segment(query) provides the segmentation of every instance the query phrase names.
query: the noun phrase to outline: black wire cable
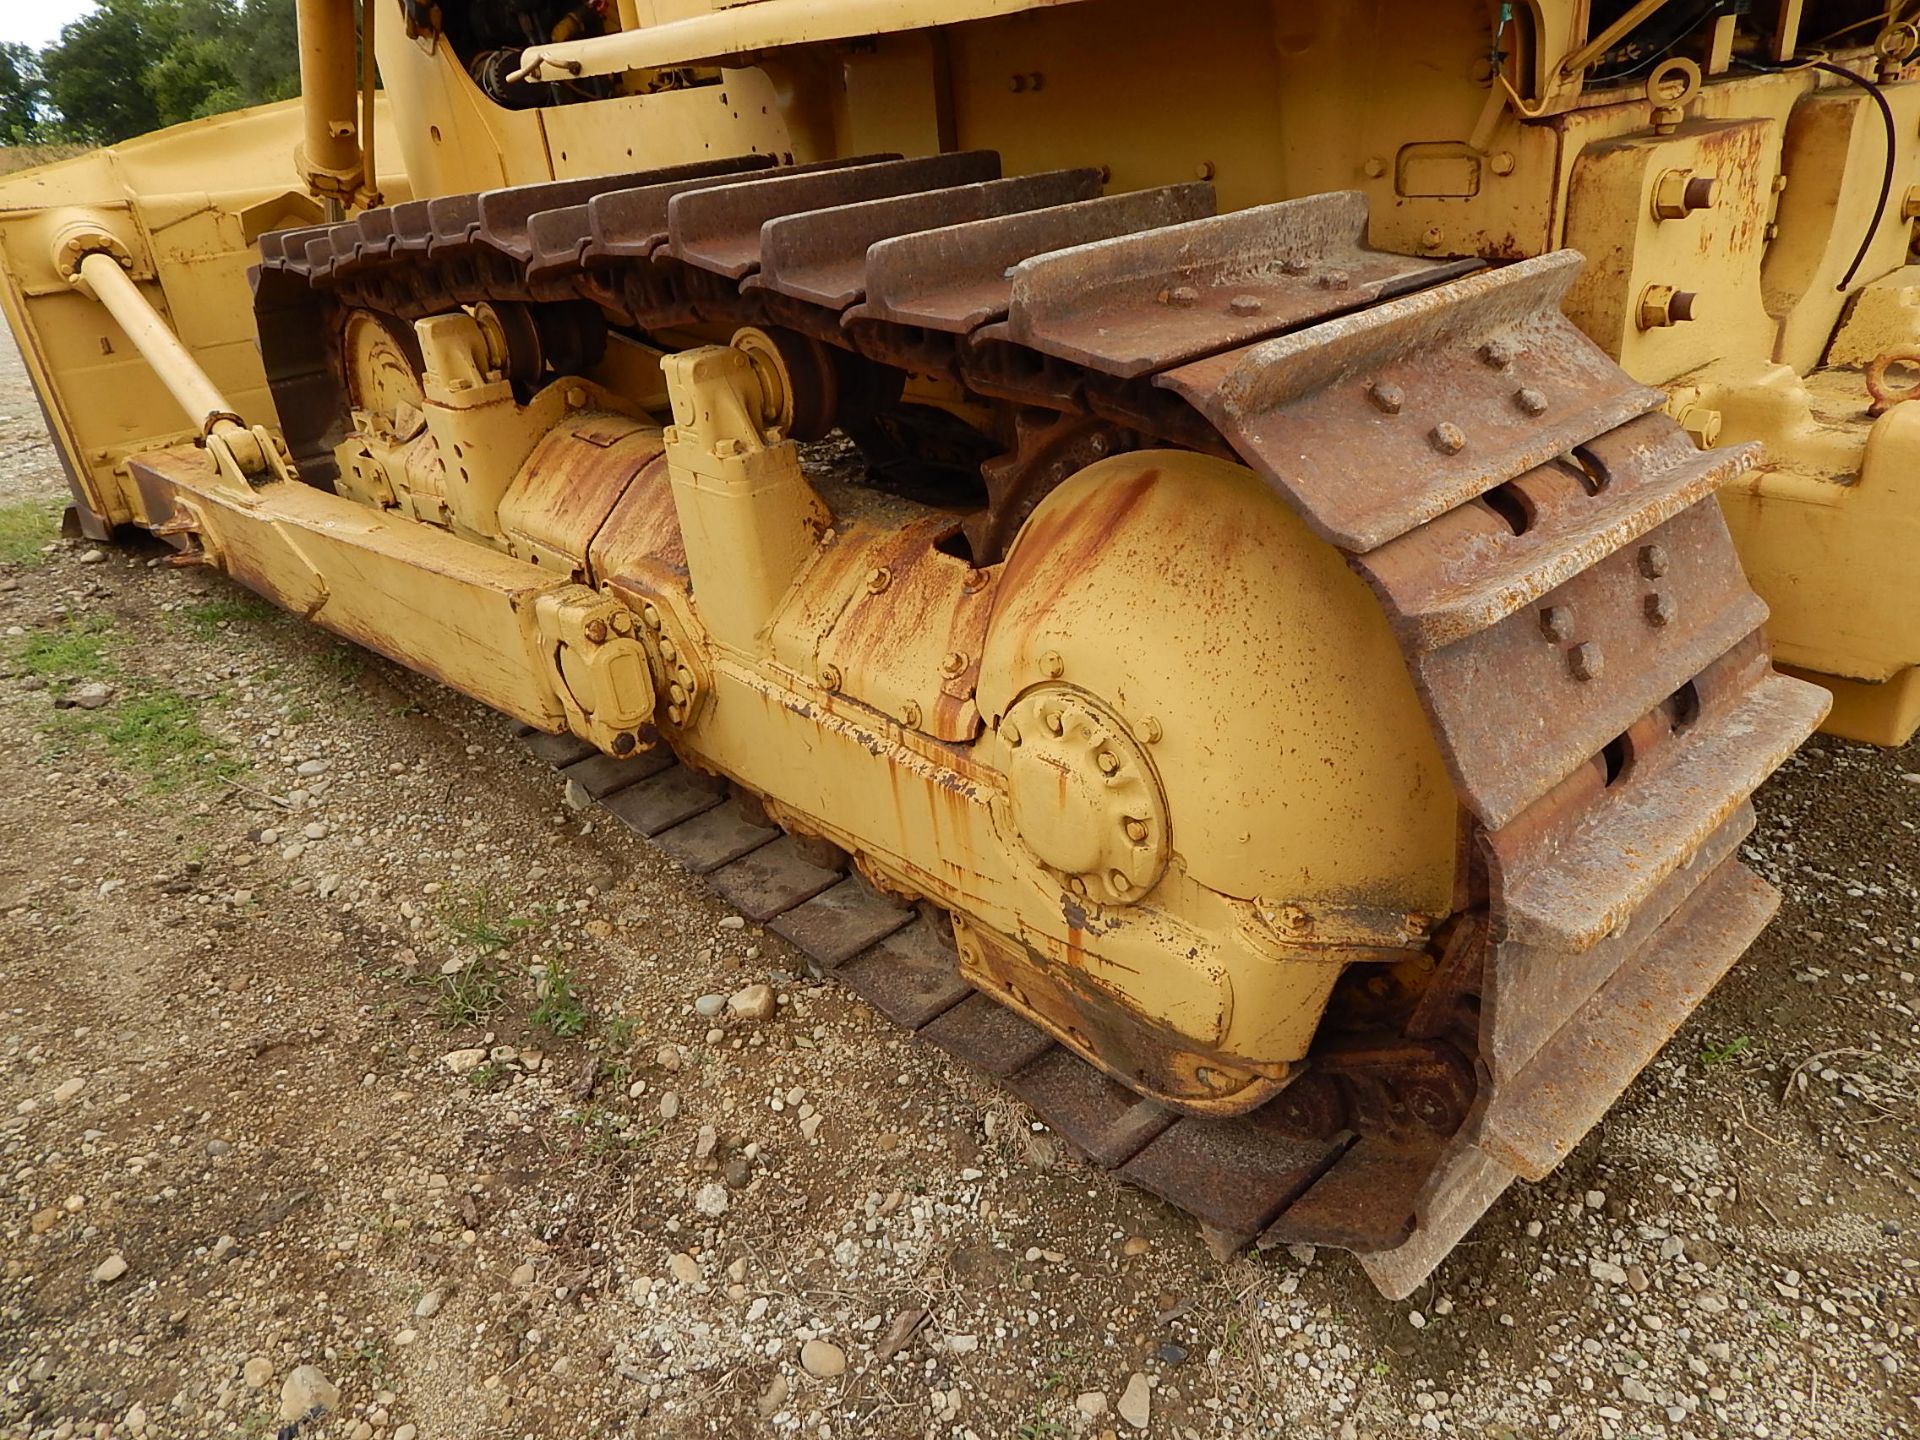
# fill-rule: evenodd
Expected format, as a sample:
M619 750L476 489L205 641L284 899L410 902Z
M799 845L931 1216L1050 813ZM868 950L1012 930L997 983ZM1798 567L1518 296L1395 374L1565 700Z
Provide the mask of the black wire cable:
M1825 60L1775 66L1742 59L1734 62L1743 68L1762 73L1775 74L1810 68L1834 75L1865 90L1874 101L1884 122L1886 155L1879 198L1874 214L1852 263L1835 288L1845 293L1863 264L1881 225L1890 198L1897 163L1898 125L1890 104L1877 85L1852 71Z
M1670 55L1689 39L1694 31L1721 8L1722 0L1705 0L1698 12L1678 28L1667 42L1645 56L1621 62L1626 68L1609 70L1604 67L1604 56L1591 67L1590 76L1594 85L1616 85L1646 73ZM1620 48L1633 40L1630 34L1622 40L1612 53L1618 54Z
M1876 236L1887 209L1895 176L1898 141L1898 126L1891 106L1879 86L1850 70L1827 61L1816 61L1811 68L1837 76L1864 89L1872 98L1879 109L1885 128L1886 154L1881 189L1874 215L1852 263L1836 288L1845 293L1864 262Z

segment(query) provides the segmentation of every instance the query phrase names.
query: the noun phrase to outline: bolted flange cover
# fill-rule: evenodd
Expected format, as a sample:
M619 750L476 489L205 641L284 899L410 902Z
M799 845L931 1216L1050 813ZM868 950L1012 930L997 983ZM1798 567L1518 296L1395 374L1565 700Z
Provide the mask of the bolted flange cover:
M1093 696L1065 685L1042 684L1022 695L1002 722L999 733L1006 746L1007 826L1033 858L1069 892L1103 904L1129 904L1143 899L1164 873L1170 851L1167 803L1146 752L1119 718Z

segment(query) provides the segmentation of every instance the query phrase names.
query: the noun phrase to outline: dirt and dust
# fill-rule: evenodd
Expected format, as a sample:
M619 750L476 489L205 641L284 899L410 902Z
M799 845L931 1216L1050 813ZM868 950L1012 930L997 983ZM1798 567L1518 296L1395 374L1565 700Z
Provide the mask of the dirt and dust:
M0 646L0 1435L435 1440L781 1434L1027 1440L1089 1436L1889 1436L1916 1428L1917 1139L1920 757L1818 740L1766 789L1749 858L1787 889L1784 911L1758 946L1558 1174L1510 1192L1412 1301L1384 1302L1344 1255L1283 1250L1217 1264L1180 1216L1072 1160L992 1085L909 1043L604 815L574 812L502 718L256 604L217 577L159 567L157 552L54 540L58 470L11 346L0 355Z

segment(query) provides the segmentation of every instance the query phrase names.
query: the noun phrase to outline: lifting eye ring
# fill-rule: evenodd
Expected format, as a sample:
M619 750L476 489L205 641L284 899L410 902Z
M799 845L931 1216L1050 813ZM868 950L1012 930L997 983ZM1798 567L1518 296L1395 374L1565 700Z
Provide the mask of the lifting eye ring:
M1865 385L1872 399L1869 414L1877 417L1897 405L1920 398L1920 381L1904 390L1888 388L1887 373L1896 364L1920 364L1920 346L1897 346L1877 356L1866 366L1864 374Z
M1877 35L1874 44L1875 53L1883 60L1898 64L1905 61L1920 49L1920 27L1908 20L1889 25Z
M1648 76L1645 82L1645 93L1648 103L1656 107L1683 108L1696 97L1702 87L1702 71L1697 63L1685 57L1672 57L1659 64ZM1677 91L1672 88L1676 82L1680 83Z

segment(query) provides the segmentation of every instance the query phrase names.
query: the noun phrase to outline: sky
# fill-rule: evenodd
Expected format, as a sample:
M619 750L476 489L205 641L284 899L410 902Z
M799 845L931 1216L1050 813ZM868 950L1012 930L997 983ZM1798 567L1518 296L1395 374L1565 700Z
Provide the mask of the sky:
M62 27L94 8L93 0L0 0L0 41L24 42L38 49L56 39Z

